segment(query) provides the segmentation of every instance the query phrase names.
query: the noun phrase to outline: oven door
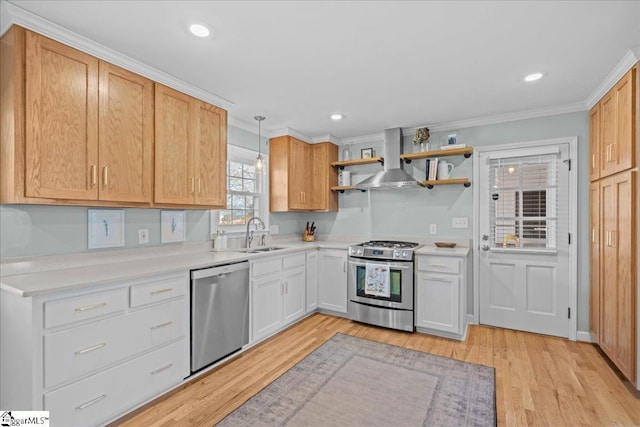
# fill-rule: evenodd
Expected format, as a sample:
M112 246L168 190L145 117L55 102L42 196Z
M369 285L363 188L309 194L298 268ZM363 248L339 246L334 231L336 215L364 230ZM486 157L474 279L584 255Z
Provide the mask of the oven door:
M414 306L414 294L413 261L391 261L369 260L353 257L349 257L348 280L348 294L349 300L358 303L398 309L413 310ZM388 291L379 293L371 292L368 286L367 271L367 264L371 264L370 269L376 264L388 267Z

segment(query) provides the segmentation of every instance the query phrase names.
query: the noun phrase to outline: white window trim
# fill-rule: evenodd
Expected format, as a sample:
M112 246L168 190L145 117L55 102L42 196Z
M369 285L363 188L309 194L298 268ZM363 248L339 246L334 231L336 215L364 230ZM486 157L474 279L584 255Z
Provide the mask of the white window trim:
M259 216L264 222L267 229L269 228L269 204L268 155L262 153L264 158L265 168L261 198ZM217 233L218 228L225 231L228 236L243 235L246 233L246 225L218 225L218 210L210 210L210 232L212 239ZM248 162L252 162L256 159L258 152L241 147L228 144L227 149L227 160Z

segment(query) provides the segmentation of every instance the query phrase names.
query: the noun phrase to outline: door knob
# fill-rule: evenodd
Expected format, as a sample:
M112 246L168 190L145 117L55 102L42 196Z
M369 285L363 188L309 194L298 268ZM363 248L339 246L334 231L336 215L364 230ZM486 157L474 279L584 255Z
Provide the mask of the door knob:
M482 248L483 251L488 251L490 249L489 245L483 245Z

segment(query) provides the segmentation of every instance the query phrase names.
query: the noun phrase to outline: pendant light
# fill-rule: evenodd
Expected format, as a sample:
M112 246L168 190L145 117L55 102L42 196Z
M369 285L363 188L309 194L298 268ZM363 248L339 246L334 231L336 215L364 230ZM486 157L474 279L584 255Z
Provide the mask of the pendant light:
M265 116L254 116L254 119L258 121L259 127L258 141L259 153L257 157L254 162L255 173L263 174L265 170L265 166L263 157L261 153L261 121L265 120Z

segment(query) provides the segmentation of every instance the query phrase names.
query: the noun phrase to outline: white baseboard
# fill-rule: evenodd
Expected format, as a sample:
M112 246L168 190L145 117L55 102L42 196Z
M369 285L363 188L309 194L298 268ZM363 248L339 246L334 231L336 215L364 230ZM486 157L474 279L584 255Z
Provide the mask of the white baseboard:
M593 343L595 342L592 338L589 332L585 331L577 331L576 340L577 341Z

